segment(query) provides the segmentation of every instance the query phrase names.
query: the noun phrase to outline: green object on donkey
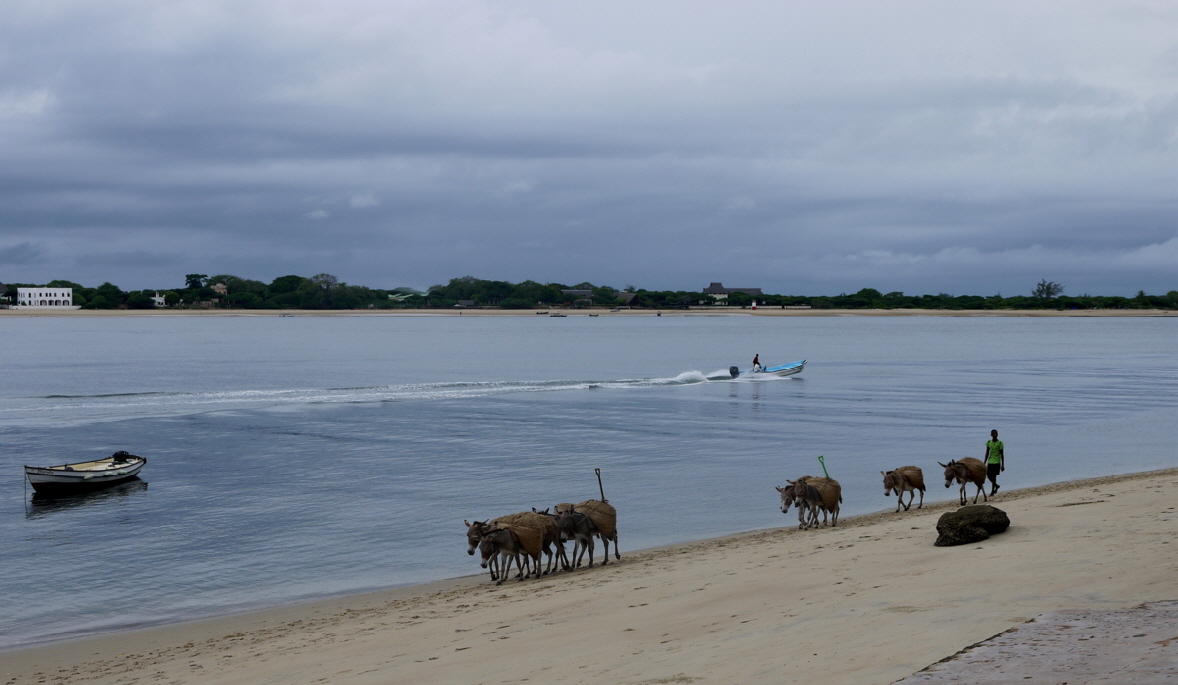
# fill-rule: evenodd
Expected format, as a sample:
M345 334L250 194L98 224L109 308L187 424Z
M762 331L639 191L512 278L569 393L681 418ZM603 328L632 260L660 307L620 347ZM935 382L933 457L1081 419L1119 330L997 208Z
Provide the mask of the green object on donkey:
M829 479L830 477L825 464L824 460L824 456L818 456L818 460L823 469L825 477Z

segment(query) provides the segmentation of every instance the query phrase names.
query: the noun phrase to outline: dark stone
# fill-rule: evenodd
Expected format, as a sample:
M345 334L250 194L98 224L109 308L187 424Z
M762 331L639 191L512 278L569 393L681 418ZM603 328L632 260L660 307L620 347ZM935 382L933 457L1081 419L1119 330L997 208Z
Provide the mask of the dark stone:
M993 534L1004 532L1011 524L1005 512L989 505L970 505L962 507L955 511L943 514L937 524L938 537L934 546L952 546L972 543L988 539Z

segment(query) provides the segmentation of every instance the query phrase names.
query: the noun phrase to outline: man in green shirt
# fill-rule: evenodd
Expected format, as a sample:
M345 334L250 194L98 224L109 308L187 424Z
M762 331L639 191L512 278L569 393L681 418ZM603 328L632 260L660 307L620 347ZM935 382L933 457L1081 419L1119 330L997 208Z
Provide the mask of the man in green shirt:
M1004 453L1003 444L998 438L998 430L991 430L991 440L987 441L984 462L986 463L987 475L992 484L991 496L998 492L999 486L996 479L999 473L1004 471Z

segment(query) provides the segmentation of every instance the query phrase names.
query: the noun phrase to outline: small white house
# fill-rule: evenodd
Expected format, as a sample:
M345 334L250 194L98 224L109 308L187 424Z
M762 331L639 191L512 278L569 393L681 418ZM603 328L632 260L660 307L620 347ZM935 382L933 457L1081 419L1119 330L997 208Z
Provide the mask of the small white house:
M161 308L166 306L165 297L161 296L159 292L156 292L151 298L156 308Z
M17 288L17 306L31 308L74 308L72 288L22 288Z

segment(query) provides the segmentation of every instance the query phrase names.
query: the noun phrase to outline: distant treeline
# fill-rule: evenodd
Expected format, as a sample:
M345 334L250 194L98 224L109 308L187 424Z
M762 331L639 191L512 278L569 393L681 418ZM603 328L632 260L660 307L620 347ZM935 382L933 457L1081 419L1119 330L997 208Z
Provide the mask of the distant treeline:
M526 281L517 283L461 277L423 292L405 287L388 290L349 285L326 273L308 277L285 275L268 283L229 275L187 274L183 288L136 291L124 291L109 282L92 289L62 279L45 284L9 284L10 300L17 287L73 287L75 304L87 309L148 309L154 307L153 295L163 296L166 306L192 308L290 309L344 309L451 308L462 306L520 309L555 306L625 306L656 309L668 309L718 305L749 307L755 298L740 291L729 294L725 302L703 292L646 290L629 286L622 290L585 283L571 285ZM1145 308L1178 309L1178 291L1172 290L1164 295L1148 295L1142 290L1134 297L1087 295L1067 296L1059 283L1041 281L1030 296L910 295L900 292L883 293L871 288L836 296L759 295L755 299L759 307L807 306L817 309L930 309L953 310L1048 309L1118 309Z

